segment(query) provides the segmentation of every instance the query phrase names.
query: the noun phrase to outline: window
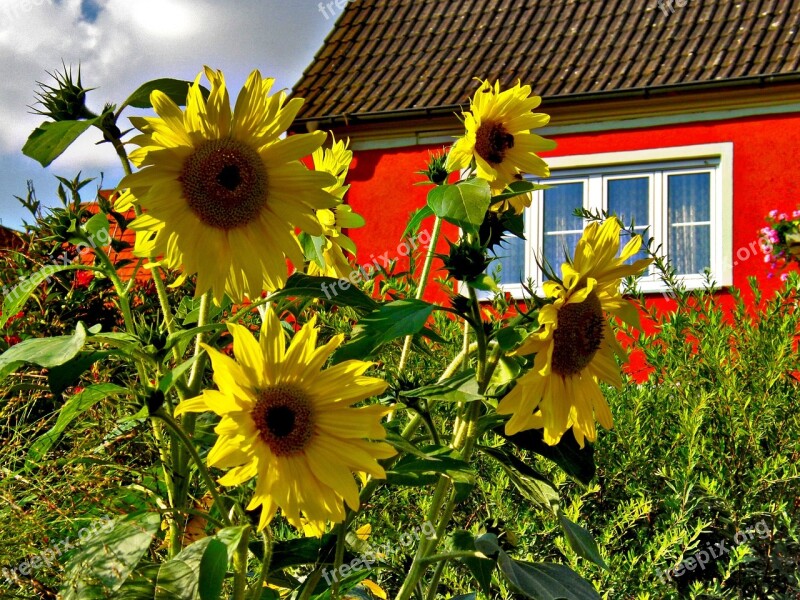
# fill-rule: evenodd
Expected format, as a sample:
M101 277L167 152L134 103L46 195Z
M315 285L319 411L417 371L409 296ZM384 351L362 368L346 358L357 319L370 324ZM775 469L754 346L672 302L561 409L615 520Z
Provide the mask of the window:
M542 181L553 187L534 193L532 205L525 213L526 240L508 236L504 245L495 249L496 259L490 268L490 273L497 263L502 264L501 283L504 289L516 295L522 292L520 282L530 277L539 284L544 277L538 263L543 260L558 273L567 253L571 254L587 223L573 214L575 209L583 207L592 211L603 210L617 214L626 223L635 222L635 231L655 237L655 244L670 260L682 282L689 288L702 286L704 269L710 269L718 285L730 285L732 281L731 255L732 167L732 144L725 143L652 150L566 157L550 159L551 177ZM639 287L644 291L662 291L664 286L652 270L641 277ZM647 255L641 251L631 262Z

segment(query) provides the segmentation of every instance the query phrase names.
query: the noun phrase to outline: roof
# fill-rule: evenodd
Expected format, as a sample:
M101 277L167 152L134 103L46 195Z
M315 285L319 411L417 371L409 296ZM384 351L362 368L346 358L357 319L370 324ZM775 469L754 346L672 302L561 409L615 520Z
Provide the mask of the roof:
M755 80L762 82L794 80L800 76L800 0L463 0L455 3L438 0L350 0L333 29L294 89L293 95L307 99L297 118L302 121L330 117L390 119L400 112L452 109L466 102L475 90L474 77L500 80L503 86L520 81L532 84L535 93L549 99L590 97L687 86L735 84Z

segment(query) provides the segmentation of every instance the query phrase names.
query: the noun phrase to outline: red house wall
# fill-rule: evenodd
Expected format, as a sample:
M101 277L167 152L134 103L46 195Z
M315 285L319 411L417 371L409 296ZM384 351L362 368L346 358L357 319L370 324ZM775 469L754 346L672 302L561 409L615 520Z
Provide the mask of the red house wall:
M759 229L765 225L764 217L772 209L789 213L800 204L800 182L792 160L800 146L800 114L755 117L627 130L555 136L559 148L543 157L639 150L709 143L732 142L734 146L733 217L733 284L747 293L747 277L756 276L764 293L769 294L780 285L778 279L767 279L768 270L760 251L752 252ZM349 232L358 247L358 262L363 264L388 252L390 258L399 258L405 267L409 263L396 251L410 212L424 205L429 187L412 185L424 178L414 173L425 167L430 151L441 150L441 145L358 151L348 179L351 186L347 200L367 221L366 227ZM446 224L437 251L446 252L445 238L456 239L456 228ZM655 294L650 301L660 308L668 308L670 301ZM442 301L445 296L432 285L426 298ZM423 224L423 229L432 230L432 218ZM433 276L443 276L443 271L433 271Z

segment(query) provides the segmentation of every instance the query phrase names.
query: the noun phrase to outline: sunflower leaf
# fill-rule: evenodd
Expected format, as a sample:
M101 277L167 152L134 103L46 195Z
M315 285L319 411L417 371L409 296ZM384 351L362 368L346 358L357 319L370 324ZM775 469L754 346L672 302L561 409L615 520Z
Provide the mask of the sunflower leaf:
M517 447L540 455L556 463L569 475L584 485L588 485L594 477L596 469L594 461L594 448L589 443L581 449L571 432L567 432L555 446L550 446L544 441L542 429L531 429L509 436L505 434L503 427L496 427L495 432Z
M426 205L414 211L411 216L406 227L401 236L401 239L405 239L406 237L416 235L422 223L425 219L434 215L433 211L427 203Z
M559 511L559 520L568 542L571 548L580 556L594 563L604 569L608 571L608 566L601 555L596 541L588 530L570 520L563 512Z
M481 178L472 178L453 185L441 185L434 188L428 194L427 203L435 215L469 232L476 233L484 218L491 201L491 193L489 183Z
M174 102L179 106L185 106L189 88L193 83L189 81L179 80L168 78L160 78L146 83L137 88L125 101L122 106L131 106L137 108L152 108L150 97L153 91L158 90L164 93ZM210 93L208 89L203 86L199 86L204 99L207 99Z
M418 333L423 330L428 319L436 306L421 300L409 299L404 299L388 303L361 318L353 330L353 335L350 341L335 352L333 356L333 362L337 363L349 359L362 359L373 354L384 344L394 339Z
M511 481L523 496L540 507L557 515L559 510L560 498L558 493L553 484L546 477L527 465L515 456L501 449L481 446L480 450L497 461L506 473Z
M22 149L23 154L38 161L43 167L47 167L59 156L82 134L90 127L99 121L103 117L98 117L94 119L82 120L67 120L56 122L44 122L31 133Z
M378 303L360 290L349 281L328 277L319 277L311 276L301 273L294 273L287 281L283 289L276 292L270 296L270 301L290 297L324 299L339 305L348 306L353 308L372 311L378 308Z

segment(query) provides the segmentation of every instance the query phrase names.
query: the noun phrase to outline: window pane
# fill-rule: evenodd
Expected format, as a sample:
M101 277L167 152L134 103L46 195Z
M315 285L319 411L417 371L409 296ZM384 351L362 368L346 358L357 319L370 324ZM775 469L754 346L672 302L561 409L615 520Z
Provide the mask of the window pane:
M525 281L525 240L519 238L515 236L511 236L504 239L502 246L497 246L492 250L497 258L491 262L487 270L490 275L494 275L496 269L498 265L502 266L500 277L500 284L518 284Z
M584 204L584 182L570 183L557 184L543 192L543 221L544 247L542 248L544 261L554 270L556 275L561 276L560 267L565 257L565 250L571 257L584 226L583 219L572 214L577 209L582 208Z
M670 225L681 223L706 222L710 220L710 173L696 173L692 174L668 175L668 189L669 221Z
M639 178L613 179L607 181L608 207L608 212L617 214L622 221L628 226L633 219L637 227L650 225L649 210L649 179L645 177Z
M685 226L671 226L670 231L670 237L669 244L671 261L678 274L682 275L693 274L702 274L705 269L710 268L710 225L687 225Z
M710 173L668 175L668 182L669 257L678 274L701 274L705 268L710 268L710 225L690 225L694 223L710 221Z
M565 253L572 258L576 246L581 237L582 233L569 233L567 234L557 234L545 235L544 242L544 251L545 265L548 265L558 277L562 277L561 266L565 261Z
M636 224L635 229L638 234L643 235L646 227L650 225L650 219L649 208L650 204L649 191L649 178L645 177L613 179L607 180L608 213L617 215L627 227L632 221ZM627 260L625 264L632 264L634 261L648 257L647 252L643 249ZM624 247L629 241L631 236L623 231L620 237L620 248Z
M584 229L582 219L573 215L574 209L583 208L584 186L582 182L557 184L543 192L544 200L543 210L544 214L544 233Z

